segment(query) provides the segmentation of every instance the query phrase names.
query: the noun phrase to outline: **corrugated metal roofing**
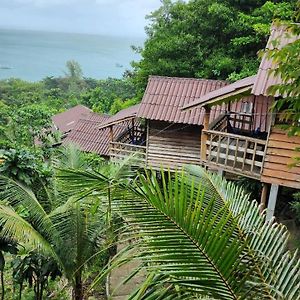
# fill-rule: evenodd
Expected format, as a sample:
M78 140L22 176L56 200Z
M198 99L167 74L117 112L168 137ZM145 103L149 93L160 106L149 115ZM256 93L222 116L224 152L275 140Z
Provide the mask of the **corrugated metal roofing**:
M135 118L137 114L137 112L139 108L139 104L138 104L122 110L115 114L105 121L100 125L100 128L104 128L109 126L112 125L125 121L129 119Z
M270 86L282 83L282 80L280 76L274 76L270 70L275 68L276 66L273 61L267 58L266 54L264 54L259 67L256 80L253 87L252 92L255 95L262 95L267 96L269 95L268 90ZM274 47L280 49L288 44L300 39L300 36L295 36L288 30L286 26L272 26L270 36L267 44L266 49L274 49Z
M78 105L61 113L57 114L52 117L52 121L57 128L57 129L63 133L68 132L73 129L79 119L84 118L85 118L90 114L91 110L88 108L82 105Z
M84 117L86 118L79 119L73 129L63 141L63 144L70 143L70 142L78 145L81 150L87 152L91 152L96 153L100 155L107 156L109 155L109 148L110 136L109 129L99 130L99 126L111 116L103 114L98 114L91 112Z
M250 90L255 81L256 77L256 75L254 75L237 81L231 84L225 86L216 90L214 90L204 95L192 102L184 106L182 109L188 109L197 106L203 106L209 102L214 102L212 101L216 100L221 97L223 98L232 93L240 90L240 89L249 87Z
M137 113L137 117L149 119L176 123L200 125L203 123L203 115L201 107L193 110L186 111L182 111L181 108L189 103L193 102L196 99L212 91L220 88L228 84L227 82L218 80L195 79L189 78L161 77L162 76L150 76L149 78L147 87L143 98Z

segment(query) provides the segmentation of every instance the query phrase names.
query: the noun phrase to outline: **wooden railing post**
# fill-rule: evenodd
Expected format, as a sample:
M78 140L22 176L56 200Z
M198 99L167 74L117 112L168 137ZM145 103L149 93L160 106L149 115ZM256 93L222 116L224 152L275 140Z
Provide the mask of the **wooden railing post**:
M205 131L209 129L210 110L210 108L206 107L205 107L205 112L203 125L203 129L201 133L201 162L206 161L207 145L208 136L206 132Z

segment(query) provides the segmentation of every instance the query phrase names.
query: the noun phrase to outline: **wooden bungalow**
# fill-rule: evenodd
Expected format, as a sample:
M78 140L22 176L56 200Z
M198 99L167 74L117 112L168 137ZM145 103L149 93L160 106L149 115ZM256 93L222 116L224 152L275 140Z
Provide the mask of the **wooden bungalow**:
M105 158L109 159L110 137L110 132L108 128L99 132L98 128L112 116L106 114L93 112L88 108L82 105L78 105L67 110L52 117L53 125L54 123L53 130L57 130L61 132L62 136L61 142L52 146L65 145L71 143L77 145L79 149L83 151L97 154ZM124 129L120 127L115 129L118 135Z
M80 117L74 125L72 130L68 134L61 142L65 145L71 143L77 145L79 149L85 152L95 153L105 158L109 158L109 130L104 130L100 132L98 128L101 124L107 120L111 116L104 114L98 114L91 111Z
M183 112L182 107L194 102L208 93L213 93L220 89L229 86L227 82L223 81L183 78L175 78L155 76L151 76L141 103L138 105L120 112L103 123L100 128L105 129L109 127L111 132L111 142L110 155L113 160L125 158L134 153L140 165L157 169L161 168L174 170L186 164L201 164L201 132L207 119L209 124L213 124L214 128L224 126L224 117L228 110L227 105L217 105L212 108L209 114L205 115L205 108L199 108ZM261 135L266 135L268 105L263 105L258 101L256 106L253 97L247 97L231 105L230 116L234 130L244 130L255 127ZM114 132L117 126L125 126L126 130L117 136ZM253 110L257 112L253 120L248 116ZM246 84L252 84L254 79L250 78L251 82Z
M83 105L77 105L63 112L57 114L52 117L53 129L53 130L57 130L60 131L63 136L65 136L70 132L71 132L74 127L79 119L82 119L88 116L91 112L91 110L87 107Z
M275 99L285 95L278 95L274 98L268 93L268 87L281 82L281 78L274 75L268 71L275 66L264 55L256 76L249 77L210 93L183 107L184 111L203 108L207 111L201 138L201 161L203 165L220 169L227 172L257 179L263 183L262 202L265 206L269 185L271 185L267 210L267 218L270 219L274 213L279 186L283 186L300 189L300 166L290 166L299 154L295 149L300 146L300 136L288 137L287 133L280 128L276 115L268 109ZM236 128L235 121L231 116L231 108L236 101L241 101L249 99L251 108L247 117L242 119L243 128ZM279 41L279 48L293 41L298 37L286 35L284 27L273 27L267 46L268 49L274 45L273 40ZM225 102L229 110L216 122L211 123L208 119L211 108L216 105L225 105Z

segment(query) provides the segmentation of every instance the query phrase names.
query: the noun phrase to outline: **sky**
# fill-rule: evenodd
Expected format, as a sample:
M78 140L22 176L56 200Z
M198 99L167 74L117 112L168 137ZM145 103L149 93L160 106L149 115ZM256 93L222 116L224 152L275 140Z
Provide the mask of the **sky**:
M19 29L66 32L100 34L122 36L145 36L144 28L146 24L145 16L160 7L160 0L0 0L0 28Z

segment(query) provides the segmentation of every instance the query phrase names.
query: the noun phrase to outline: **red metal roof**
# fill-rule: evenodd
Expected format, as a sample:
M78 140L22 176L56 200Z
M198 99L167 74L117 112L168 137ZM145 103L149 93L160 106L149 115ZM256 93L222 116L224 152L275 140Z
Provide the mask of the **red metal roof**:
M189 103L182 108L183 110L191 108L197 106L203 106L208 103L208 102L213 104L213 101L218 99L220 97L225 97L232 93L237 92L244 88L248 88L251 89L255 81L256 77L256 75L255 75L237 81L231 84L225 86L216 90L214 90L202 96L194 101Z
M139 104L138 104L122 110L117 113L109 118L101 124L99 128L104 128L118 123L123 122L129 119L135 118L137 114L137 112L139 108Z
M63 141L64 144L68 143L72 143L77 144L82 151L96 153L100 155L107 156L109 155L109 144L110 140L109 129L99 130L98 127L111 116L103 114L98 114L91 112L83 118L78 120L74 128Z
M52 121L56 127L57 129L63 133L68 132L73 129L79 119L87 117L90 113L92 111L88 108L82 105L78 105L61 113L57 114L52 117Z
M280 76L274 76L270 70L276 68L276 64L271 60L267 58L266 54L264 54L259 67L256 80L253 87L252 92L255 95L262 95L266 96L271 95L268 93L268 89L270 86L282 83L282 80ZM276 48L280 49L288 44L298 40L300 36L295 36L288 30L286 26L272 26L270 36L267 44L266 49L272 49Z
M182 111L181 108L191 102L203 95L227 85L227 82L218 80L212 80L200 79L150 76L149 78L147 87L143 98L137 113L137 117L155 120L187 124L201 125L203 121L203 115L201 107L193 110L186 111Z

